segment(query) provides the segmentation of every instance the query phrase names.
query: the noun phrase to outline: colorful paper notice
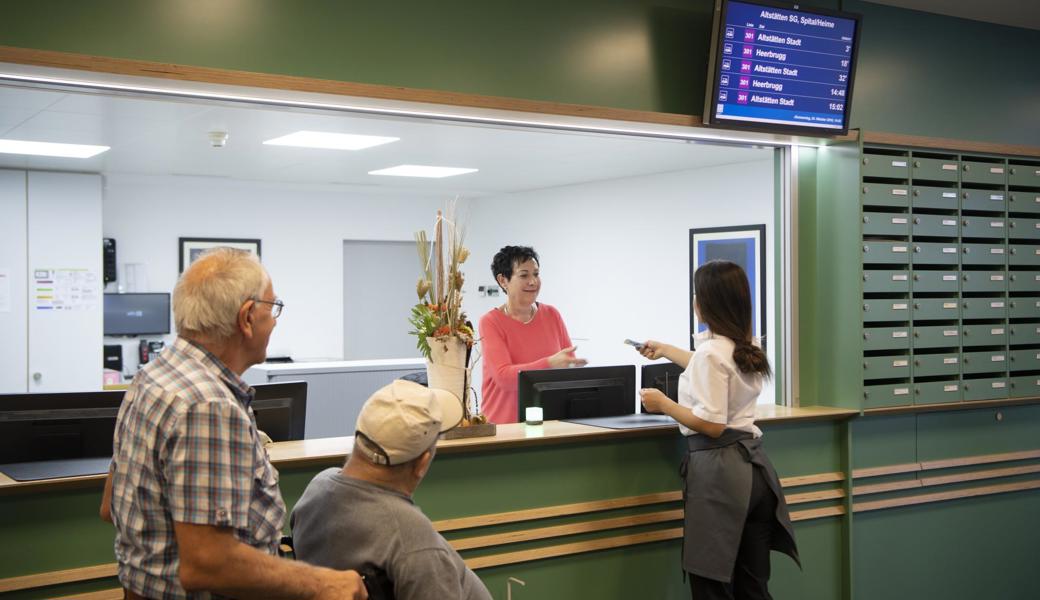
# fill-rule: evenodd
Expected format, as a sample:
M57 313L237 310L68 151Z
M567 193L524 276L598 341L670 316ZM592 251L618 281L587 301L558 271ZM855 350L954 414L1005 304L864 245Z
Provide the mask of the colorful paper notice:
M72 311L93 309L97 307L100 300L101 289L100 280L97 273L88 269L66 268L38 268L33 270L32 303L36 310Z

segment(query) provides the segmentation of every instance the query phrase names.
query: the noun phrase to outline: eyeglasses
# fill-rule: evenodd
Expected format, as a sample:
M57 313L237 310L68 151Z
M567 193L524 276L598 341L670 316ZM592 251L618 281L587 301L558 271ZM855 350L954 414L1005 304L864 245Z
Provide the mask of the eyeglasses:
M271 314L274 319L277 319L280 315L285 305L283 301L277 298L275 301L269 301L253 298L253 301L257 303L269 304L272 306L271 310Z

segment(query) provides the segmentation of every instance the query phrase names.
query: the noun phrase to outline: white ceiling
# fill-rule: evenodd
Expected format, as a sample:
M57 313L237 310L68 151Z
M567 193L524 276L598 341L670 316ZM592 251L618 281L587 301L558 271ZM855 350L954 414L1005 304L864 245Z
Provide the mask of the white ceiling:
M867 0L873 3L926 12L1022 28L1040 30L1040 1L1033 0Z
M284 183L374 186L373 191L401 190L457 194L471 197L532 190L595 181L768 159L769 150L630 136L475 124L167 98L120 96L0 85L0 138L112 146L110 150L91 159L61 159L0 154L0 167L98 172L106 174L185 175ZM262 145L262 141L304 129L399 137L401 141L360 151L323 150ZM442 179L419 179L367 175L370 171L400 164L415 164L475 168L480 172ZM210 147L209 131L227 131L229 138L225 148Z

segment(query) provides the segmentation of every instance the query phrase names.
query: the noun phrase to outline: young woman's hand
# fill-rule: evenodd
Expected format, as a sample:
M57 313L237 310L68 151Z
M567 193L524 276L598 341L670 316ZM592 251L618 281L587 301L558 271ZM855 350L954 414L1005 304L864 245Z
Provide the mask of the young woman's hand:
M651 388L644 388L639 391L642 403L648 412L657 413L665 413L665 406L676 404L659 390Z
M639 351L641 355L648 359L655 360L667 357L667 351L670 346L671 345L653 340L648 340L643 343L643 347Z

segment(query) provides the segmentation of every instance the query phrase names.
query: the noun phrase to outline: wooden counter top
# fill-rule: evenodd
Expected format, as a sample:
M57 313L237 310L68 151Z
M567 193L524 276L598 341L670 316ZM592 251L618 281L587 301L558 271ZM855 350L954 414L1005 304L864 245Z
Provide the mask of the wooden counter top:
M661 435L675 435L677 425L666 425L636 429L617 430L559 421L548 421L539 426L528 426L522 423L499 425L496 436L463 439L441 440L438 444L438 452L444 454L478 451L491 451L525 446L562 444L586 441ZM354 436L339 437L274 443L267 447L273 465L280 468L319 465L333 466L342 462L352 449ZM799 408L770 405L759 405L756 410L756 421L762 424L845 419L858 415L860 411L825 407L807 407ZM97 475L19 482L0 472L0 493L20 491L101 487L105 475Z

